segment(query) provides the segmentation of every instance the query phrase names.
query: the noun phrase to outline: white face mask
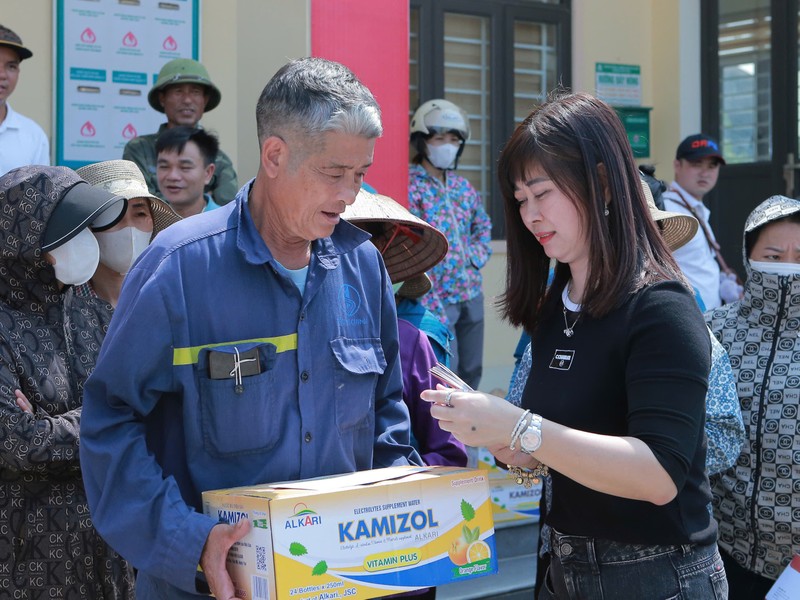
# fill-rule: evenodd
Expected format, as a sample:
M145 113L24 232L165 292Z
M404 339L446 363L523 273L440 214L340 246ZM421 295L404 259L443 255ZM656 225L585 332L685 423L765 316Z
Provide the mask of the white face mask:
M99 263L99 247L96 239L89 229L85 228L73 238L64 244L48 252L56 261L54 268L57 280L66 285L79 285L87 282L93 275Z
M458 145L447 143L435 146L426 143L428 159L434 167L444 170L453 168L456 157L459 149Z
M748 260L752 269L762 273L783 276L790 276L800 274L800 263L773 262Z
M146 232L134 227L124 227L118 230L99 232L95 232L100 251L100 262L114 271L123 274L127 273L136 259L149 244L152 232Z

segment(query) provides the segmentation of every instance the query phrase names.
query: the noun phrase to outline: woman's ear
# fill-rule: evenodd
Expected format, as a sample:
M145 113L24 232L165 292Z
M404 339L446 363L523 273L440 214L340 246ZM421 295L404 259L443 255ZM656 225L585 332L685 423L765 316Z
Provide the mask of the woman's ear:
M611 201L611 195L610 188L608 182L608 176L607 171L603 163L598 163L597 167L598 175L600 182L605 205L608 206Z

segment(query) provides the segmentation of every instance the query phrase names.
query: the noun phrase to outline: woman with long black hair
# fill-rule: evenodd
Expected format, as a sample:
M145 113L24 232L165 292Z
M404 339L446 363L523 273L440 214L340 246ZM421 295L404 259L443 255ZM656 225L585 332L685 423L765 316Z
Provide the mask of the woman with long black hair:
M518 127L501 153L498 171L505 204L508 252L507 289L500 302L507 320L532 332L532 365L520 408L489 394L442 389L423 392L441 426L467 445L488 447L524 484L549 470L554 498L545 522L550 526L552 560L539 598L579 599L638 598L727 598L727 582L716 544L717 526L709 511L710 491L705 469L706 440L703 428L711 351L709 336L691 289L676 264L650 215L624 128L612 107L588 94L561 95L536 108ZM553 284L547 285L551 260L556 263Z

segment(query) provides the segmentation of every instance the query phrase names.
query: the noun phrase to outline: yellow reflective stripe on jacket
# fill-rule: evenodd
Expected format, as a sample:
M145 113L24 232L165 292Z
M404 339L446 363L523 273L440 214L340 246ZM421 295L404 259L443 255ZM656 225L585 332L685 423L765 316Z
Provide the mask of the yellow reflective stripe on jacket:
M182 366L194 364L197 362L200 351L205 348L210 348L240 344L253 343L269 343L277 346L277 352L282 352L297 349L297 333L281 336L262 338L258 338L209 344L191 347L175 348L173 352L173 366Z

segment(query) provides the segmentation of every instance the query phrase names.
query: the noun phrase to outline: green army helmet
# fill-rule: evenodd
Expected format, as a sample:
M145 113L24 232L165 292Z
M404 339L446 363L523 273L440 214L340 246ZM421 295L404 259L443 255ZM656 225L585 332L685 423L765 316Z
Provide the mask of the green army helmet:
M183 83L195 83L206 87L208 91L208 100L205 108L205 112L212 110L220 103L221 93L210 79L207 69L200 63L192 59L178 58L167 62L161 69L155 84L148 94L148 102L157 112L165 112L159 100L159 93L171 85Z

